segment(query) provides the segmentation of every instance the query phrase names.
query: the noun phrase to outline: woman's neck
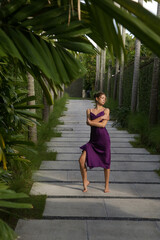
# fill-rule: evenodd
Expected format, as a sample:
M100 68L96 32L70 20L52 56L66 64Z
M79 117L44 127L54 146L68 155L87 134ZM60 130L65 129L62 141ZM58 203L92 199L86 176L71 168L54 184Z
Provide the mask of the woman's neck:
M99 104L97 104L96 107L97 110L99 110L103 109L103 106Z

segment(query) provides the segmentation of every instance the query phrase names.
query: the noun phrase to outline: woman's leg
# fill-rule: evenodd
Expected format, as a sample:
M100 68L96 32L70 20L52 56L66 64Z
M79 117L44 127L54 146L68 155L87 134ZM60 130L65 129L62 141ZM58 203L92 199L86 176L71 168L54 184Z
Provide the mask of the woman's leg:
M83 192L87 192L87 186L89 185L89 181L87 179L87 175L86 160L86 151L83 151L83 152L80 157L79 161L81 174L82 176L83 184L84 188Z
M110 169L104 169L105 183L105 189L104 191L105 193L109 192L109 179L110 173Z

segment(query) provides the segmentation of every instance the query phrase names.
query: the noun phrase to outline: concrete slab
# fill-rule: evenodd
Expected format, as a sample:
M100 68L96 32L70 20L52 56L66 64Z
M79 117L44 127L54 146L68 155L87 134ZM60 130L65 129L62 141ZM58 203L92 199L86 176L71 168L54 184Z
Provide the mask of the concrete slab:
M54 141L56 142L50 141L52 142L48 142L45 144L49 147L72 147L70 146L79 148L80 144L82 147L82 145L86 143L87 142L64 142L66 141L60 142L58 142ZM132 148L133 146L128 142L118 142L120 143L115 142L111 142L111 146L115 148L115 147L122 148L130 148L128 147Z
M87 221L88 233L88 239L91 240L107 240L105 239L112 240L159 240L160 235L160 231L157 226L155 222L147 221L129 221L111 220L109 221L99 220L92 221L94 220L89 220Z
M134 240L141 240L143 239L148 240L152 239L153 240L159 240L160 232L158 226L159 222L145 221L136 221L104 220L45 220L20 220L16 228L16 232L21 236L21 239L26 240L70 240L70 239L83 240L87 239L92 240L106 240L106 236L110 240L129 240L127 239ZM31 229L30 231L27 229Z
M91 183L88 187L88 192L84 193L82 192L83 188L83 186L82 182L80 183L69 183L65 182L65 183L61 182L57 183L35 182L32 187L31 192L32 196L33 195L45 194L51 197L77 197L81 198L94 197L98 198L117 197L140 197L140 196L137 192L138 187L139 189L139 184L136 185L132 184L110 184L110 192L106 194L105 192L104 194L104 184L102 183ZM152 196L155 197L160 196L160 186L156 185L153 185L157 187L152 192ZM149 189L151 189L151 186L149 186Z
M147 198L152 197L156 197L160 198L160 184L136 184L134 185L137 192L140 197L144 197Z
M111 132L113 133L109 134L111 139L114 138L119 138L128 137L132 137L132 138L137 136L139 136L135 134L121 133L123 134L119 133L115 133ZM74 133L63 133L62 131L62 137L75 138L77 137L77 133L73 132ZM81 138L85 138L89 136L90 136L89 131L87 132L82 134L78 134L78 137Z
M79 134L77 133L81 133L80 132L84 134L85 133L87 133L91 131L90 127L86 126L87 127L82 126L84 125L79 123L78 124L72 125L62 125L58 127L57 126L55 130L58 131L65 133L74 133L72 132ZM111 127L109 124L106 128L109 133L120 134L118 133L125 134L130 134L127 131L123 130L116 130L118 129Z
M154 172L138 172L135 171L131 172L113 172L112 171L111 176L112 174L115 180L115 182L127 182L144 183L160 183L160 179L158 175Z
M89 141L89 137L87 138L85 138L81 139L77 137L75 138L59 137L55 137L57 138L53 138L49 141L52 142L57 142L55 143L62 142L62 143L65 142L71 143L74 142L79 144L83 143L82 144L87 142ZM119 142L123 143L131 141L135 141L135 139L131 137L126 137L128 138L112 138L111 144L112 143L116 142L120 143Z
M67 181L68 179L68 175L67 171L48 171L42 170L44 171L36 171L33 175L33 179L36 181L45 181L49 182L49 181L53 182L60 181Z
M152 172L127 172L128 171L123 172L115 171L110 174L110 181L113 182L129 182L142 183L146 182L156 183L160 183L160 179L159 177L156 173ZM53 182L60 181L67 181L72 182L77 181L81 181L81 176L80 171L68 171L70 170L62 171L55 171L39 170L41 171L37 171L33 176L33 179L36 181L45 181L49 182L49 181ZM104 180L104 176L103 171L88 171L88 180L92 181L93 182L103 182Z
M16 229L16 233L20 236L20 239L25 240L69 240L73 239L78 240L86 239L87 233L87 231L86 222L81 220L76 221L74 220L20 220L17 225Z
M160 162L160 157L159 155L143 154L116 154L112 153L111 156L111 161L132 161L130 162L134 161L136 162L143 161L143 162L152 161L152 162L155 161ZM77 161L79 159L80 155L79 153L58 153L56 159L60 161L61 160L73 160Z
M106 203L106 208L108 216L109 217L130 218L156 218L160 219L160 210L159 212L160 206L160 202L159 200L143 199L130 199L128 202L128 199L104 199L105 205Z
M112 162L111 172L113 170L124 170L128 171L133 170L137 171L136 170L140 171L141 170L145 171L147 170L152 171L160 168L160 163L156 162L145 162L147 163L141 162ZM43 161L40 167L40 169L45 170L45 169L48 170L79 170L79 162L77 161ZM103 169L101 168L94 168L94 170L99 171L103 171ZM89 169L88 171L90 171ZM92 169L91 171L93 171Z
M123 148L115 147L115 148L111 146L111 155L112 153L123 154L149 154L149 153L146 149L142 148L134 148L128 147L130 148L125 147L127 148ZM79 153L79 155L82 151L78 146L78 148L73 146L71 147L58 147L54 146L54 147L49 146L48 148L48 152L52 152L65 153Z
M81 176L80 171L68 171L70 170L62 171L54 171L40 170L42 171L38 171L33 175L33 179L36 181L40 181L47 182L52 181L50 182L63 181L81 181ZM104 174L101 170L101 172L97 171L89 171L88 173L88 177L90 181L99 182L105 181L104 180ZM110 180L113 181L114 181L113 173L110 177Z
M104 200L102 199L92 199L66 198L67 199L59 198L54 199L50 198L46 200L46 203L43 215L44 217L47 216L52 216L57 217L55 216L66 217L68 216L73 217L107 217L107 213L105 207Z

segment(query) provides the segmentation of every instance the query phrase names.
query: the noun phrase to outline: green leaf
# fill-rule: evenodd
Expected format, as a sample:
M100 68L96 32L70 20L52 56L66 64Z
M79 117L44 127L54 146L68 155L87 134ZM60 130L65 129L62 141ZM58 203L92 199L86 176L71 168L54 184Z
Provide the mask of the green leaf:
M15 13L9 22L11 23L22 21L26 19L28 17L30 17L37 13L37 12L43 8L46 3L46 0L40 0L42 1L36 0L29 2L29 4L28 4L21 9L19 9L21 10Z
M41 104L37 105L39 104L35 105L29 105L23 106L19 105L21 106L16 105L15 108L16 109L39 109L44 108L44 105L43 104L39 105Z
M50 45L50 51L52 55L55 62L55 65L58 72L60 76L61 80L61 82L66 83L70 83L70 80L67 73L64 65L57 51L57 48L56 47L52 47L52 45Z
M25 115L25 116L37 119L41 119L38 115L29 111L25 110L20 110L16 109L16 112L20 114Z
M70 79L70 81L72 81L82 76L86 73L86 69L84 67L80 62L80 61L77 60L79 59L75 59L72 54L70 54L67 50L63 49L59 46L57 45L59 44L56 44L58 53L59 53L59 57L60 56L63 63ZM72 66L72 68L69 67Z
M119 4L130 12L132 13L140 19L141 19L144 24L145 24L156 33L159 35L160 35L160 19L148 10L136 2L129 0L124 0L126 1L120 0L115 0L115 2L119 3Z
M24 193L17 193L11 190L7 189L8 190L6 190L1 191L0 189L0 199L15 199L28 198L28 195Z
M41 59L43 59L45 68L49 74L46 76L53 79L55 83L59 83L60 82L59 75L57 72L57 70L55 66L54 61L50 62L49 60L48 62L48 55L47 55L39 41L35 38L33 34L30 34L34 47L35 47L41 56ZM44 71L43 71L44 73L46 72ZM43 41L42 39L41 42ZM47 46L46 47L47 49Z
M49 25L52 20L54 24L54 19L55 19L64 13L64 9L62 8L54 8L56 9L49 7L51 8L47 8L43 9L43 12L42 12L33 18L25 21L22 24L22 26L33 26L33 30L35 25L36 29L36 30L40 29L42 30L45 25L44 25L46 22L46 28L48 23L49 23ZM37 27L40 26L40 28Z
M71 41L73 42L69 41L58 41L58 44L64 47L65 48L75 51L80 52L92 54L95 54L96 53L91 43L90 44L88 43L75 42Z
M90 28L83 28L81 29L69 32L62 34L64 33L60 34L56 34L55 32L55 38L53 35L53 38L60 39L60 38L64 39L67 38L65 39L73 37L79 37L79 36L91 33L91 32Z
M118 22L134 34L138 38L147 46L151 49L159 56L160 56L160 37L150 28L141 21L141 20L130 14L125 10L122 9L116 6L109 0L94 0L91 2L102 9L102 11L103 11L113 18L115 18L117 22Z
M18 58L22 63L23 61L23 60L17 49L14 44L4 31L1 28L0 30L0 40L1 48L3 48L3 51L1 56L4 56L4 52L11 56L15 58Z
M11 140L6 142L7 143L10 145L18 145L16 144L20 145L19 144L30 146L34 146L35 144L34 143L29 141L15 140Z
M25 208L29 208L29 209L33 208L31 204L22 203L18 203L6 201L0 201L0 207L15 208L23 208L21 209Z
M28 62L33 64L38 67L38 68L42 70L42 72L49 78L53 78L49 70L48 72L48 67L46 67L46 63L44 59L42 58L40 54L39 49L37 50L38 47L33 46L32 42L30 40L30 36L34 36L33 35L31 32L29 36L26 32L27 37L19 31L18 30L16 31L12 29L10 29L10 34L13 40L17 46L17 47L21 53L28 61Z
M22 98L18 101L17 102L14 106L18 106L16 105L19 104L27 103L36 99L36 96L27 96L29 97Z
M19 1L15 0L13 0L9 3L7 4L2 8L1 6L0 10L0 14L1 18L0 16L1 20L2 18L6 18L8 16L12 14L19 9L22 5L26 3L26 0L17 0Z
M15 240L17 239L17 235L16 234L5 222L0 219L0 231L1 229L0 234L0 239L11 240Z

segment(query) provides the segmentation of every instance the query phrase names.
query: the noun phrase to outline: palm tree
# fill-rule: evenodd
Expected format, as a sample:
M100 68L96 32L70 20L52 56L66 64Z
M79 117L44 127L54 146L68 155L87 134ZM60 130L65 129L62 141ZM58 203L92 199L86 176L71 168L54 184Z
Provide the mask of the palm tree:
M123 94L122 91L123 91L122 86L123 81L124 69L124 53L122 49L121 50L121 57L120 72L119 87L119 107L123 106L122 105L123 96L121 95ZM125 46L125 45L126 29L122 26L121 25L122 33L122 38L124 46Z
M139 76L140 60L140 53L141 43L139 39L136 39L135 46L135 50L134 67L133 77L132 88L131 105L131 111L134 112L136 111L138 100L137 102L138 96L138 84ZM138 3L142 5L143 5L143 0L138 0Z
M111 79L111 61L109 60L108 66L108 70L107 83L107 97L110 98L111 96L111 81L110 83Z
M53 101L54 99L54 93L51 88L50 92L51 90L51 94ZM50 113L52 113L53 109L53 103L50 107Z
M156 124L158 119L158 89L159 75L160 59L155 54L154 61L153 69L152 80L151 94L150 99L150 105L149 118L150 124ZM160 17L160 3L158 3L157 10L157 16Z
M98 89L100 78L100 49L97 45L97 50L99 51L96 56L96 72L95 87L95 91L98 91Z
M117 57L116 59L115 73L114 82L113 97L114 100L116 100L117 96L117 86L118 82L119 70L119 60Z
M101 59L100 74L100 91L103 91L104 85L105 71L106 57L106 49L107 48L101 50Z
M33 125L28 127L28 134L29 140L33 141L35 144L37 141L37 126L34 122ZM28 94L29 98L31 96L35 96L35 92L34 79L32 75L28 73ZM30 101L29 100L28 105L35 105L35 100L31 100L33 101ZM36 109L30 109L30 112L35 113L36 113Z

